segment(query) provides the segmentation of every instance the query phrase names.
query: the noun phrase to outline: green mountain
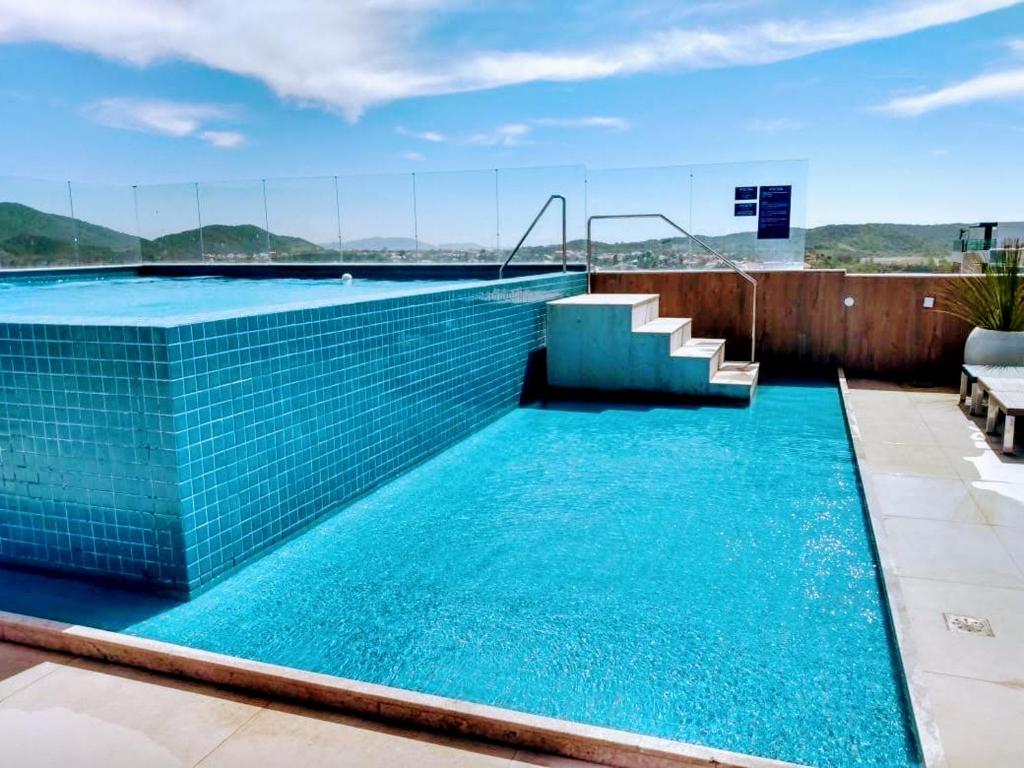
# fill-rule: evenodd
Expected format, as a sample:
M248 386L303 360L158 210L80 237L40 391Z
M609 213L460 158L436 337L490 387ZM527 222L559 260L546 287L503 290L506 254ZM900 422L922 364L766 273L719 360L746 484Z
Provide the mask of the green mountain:
M46 213L18 203L0 202L0 262L7 266L40 266L75 262L75 238L78 238L78 259L83 263L123 262L138 260L138 242L135 237L104 227L72 219L62 215Z
M17 203L0 202L0 266L17 267L75 264L76 242L78 262L86 264L135 262L141 259L156 261L197 260L201 254L249 260L267 251L267 232L256 225L209 225L202 227L202 252L198 228L145 241L112 229L45 212ZM852 271L949 271L948 254L963 224L918 225L870 223L822 226L806 230L805 257L808 266L820 268L843 268ZM683 236L622 243L594 242L595 260L599 266L652 268L678 266L681 260L700 253ZM768 258L770 245L749 232L701 237L712 247L736 259ZM269 241L276 260L322 260L329 250L304 239L270 233ZM344 248L361 249L360 260L392 261L391 251L397 248L412 250L413 240L382 237L344 243ZM524 247L516 260L555 260L561 256L557 245ZM574 240L568 244L571 251L579 254L587 248L584 240ZM420 242L420 252L433 247Z
M202 251L200 251L200 231L195 229L163 236L142 243L142 254L144 259L157 261L200 258L201 254L223 256L249 256L267 252L267 231L254 225L213 225L202 227ZM303 239L271 233L269 238L270 250L286 258L307 255L313 256L324 251L321 247Z

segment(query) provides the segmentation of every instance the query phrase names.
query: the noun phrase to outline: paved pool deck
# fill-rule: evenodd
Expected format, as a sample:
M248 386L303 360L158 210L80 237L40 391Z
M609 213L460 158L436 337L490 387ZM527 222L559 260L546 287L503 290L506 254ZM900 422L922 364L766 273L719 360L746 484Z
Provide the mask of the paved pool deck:
M926 711L917 713L937 737L949 768L1007 768L1024 765L1024 591L1024 448L1014 458L1001 454L999 438L985 435L983 419L971 418L953 390L923 389L851 378L848 383L847 400L864 483L897 616L905 640L904 663L911 690Z
M21 768L52 768L63 765L78 768L286 768L445 768L527 768L546 765L555 768L588 768L589 763L384 725L338 714L232 693L213 687L134 669L8 643L0 643L0 765Z

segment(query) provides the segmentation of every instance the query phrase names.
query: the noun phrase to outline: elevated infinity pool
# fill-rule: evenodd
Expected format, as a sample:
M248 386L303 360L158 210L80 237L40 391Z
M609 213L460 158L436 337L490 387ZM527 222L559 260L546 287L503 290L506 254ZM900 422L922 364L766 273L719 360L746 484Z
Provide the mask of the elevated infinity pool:
M186 604L177 604L66 580L15 572L0 573L0 609L80 623L218 652L540 714L828 768L905 768L918 762L854 462L835 386L763 386L751 408L626 406L554 402L513 411L243 568Z
M345 285L338 267L277 268L263 265L243 270L216 267L223 273L259 274L260 279L188 275L205 267L177 266L154 275L155 268L25 276L0 280L0 560L134 582L177 595L193 594L259 552L516 407L536 370L545 341L545 302L585 291L586 275L571 272L482 281L473 270L415 271L420 280L399 280L403 269L352 268L357 280ZM282 274L318 275L318 279L280 279Z

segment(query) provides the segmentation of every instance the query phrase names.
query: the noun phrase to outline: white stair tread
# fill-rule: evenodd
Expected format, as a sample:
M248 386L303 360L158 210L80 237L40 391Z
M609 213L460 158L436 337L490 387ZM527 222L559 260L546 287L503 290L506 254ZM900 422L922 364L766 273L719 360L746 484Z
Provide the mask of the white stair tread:
M706 358L711 359L716 355L725 343L724 339L694 338L687 341L670 354L675 357L689 357Z
M669 334L673 333L691 323L691 318L679 318L661 317L638 328L634 329L633 333Z
M548 304L553 305L607 306L635 306L659 300L659 294L582 294L552 301Z
M710 381L714 384L721 384L745 386L751 386L756 382L759 369L759 363L724 363L712 377Z

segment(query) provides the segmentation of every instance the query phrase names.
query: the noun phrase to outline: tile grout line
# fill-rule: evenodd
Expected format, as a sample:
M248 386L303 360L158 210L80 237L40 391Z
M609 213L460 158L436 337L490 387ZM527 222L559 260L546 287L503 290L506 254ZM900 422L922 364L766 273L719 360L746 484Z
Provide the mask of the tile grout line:
M24 691L33 686L37 683L47 678L56 672L58 667L67 665L54 663L55 668L50 670L29 682L1 696L0 697L0 704L2 704L14 696Z
M198 768L212 755L227 743L231 739L236 736L239 732L261 713L268 709L268 704L263 704L256 708L254 712L201 757L198 761L192 763L192 768Z

